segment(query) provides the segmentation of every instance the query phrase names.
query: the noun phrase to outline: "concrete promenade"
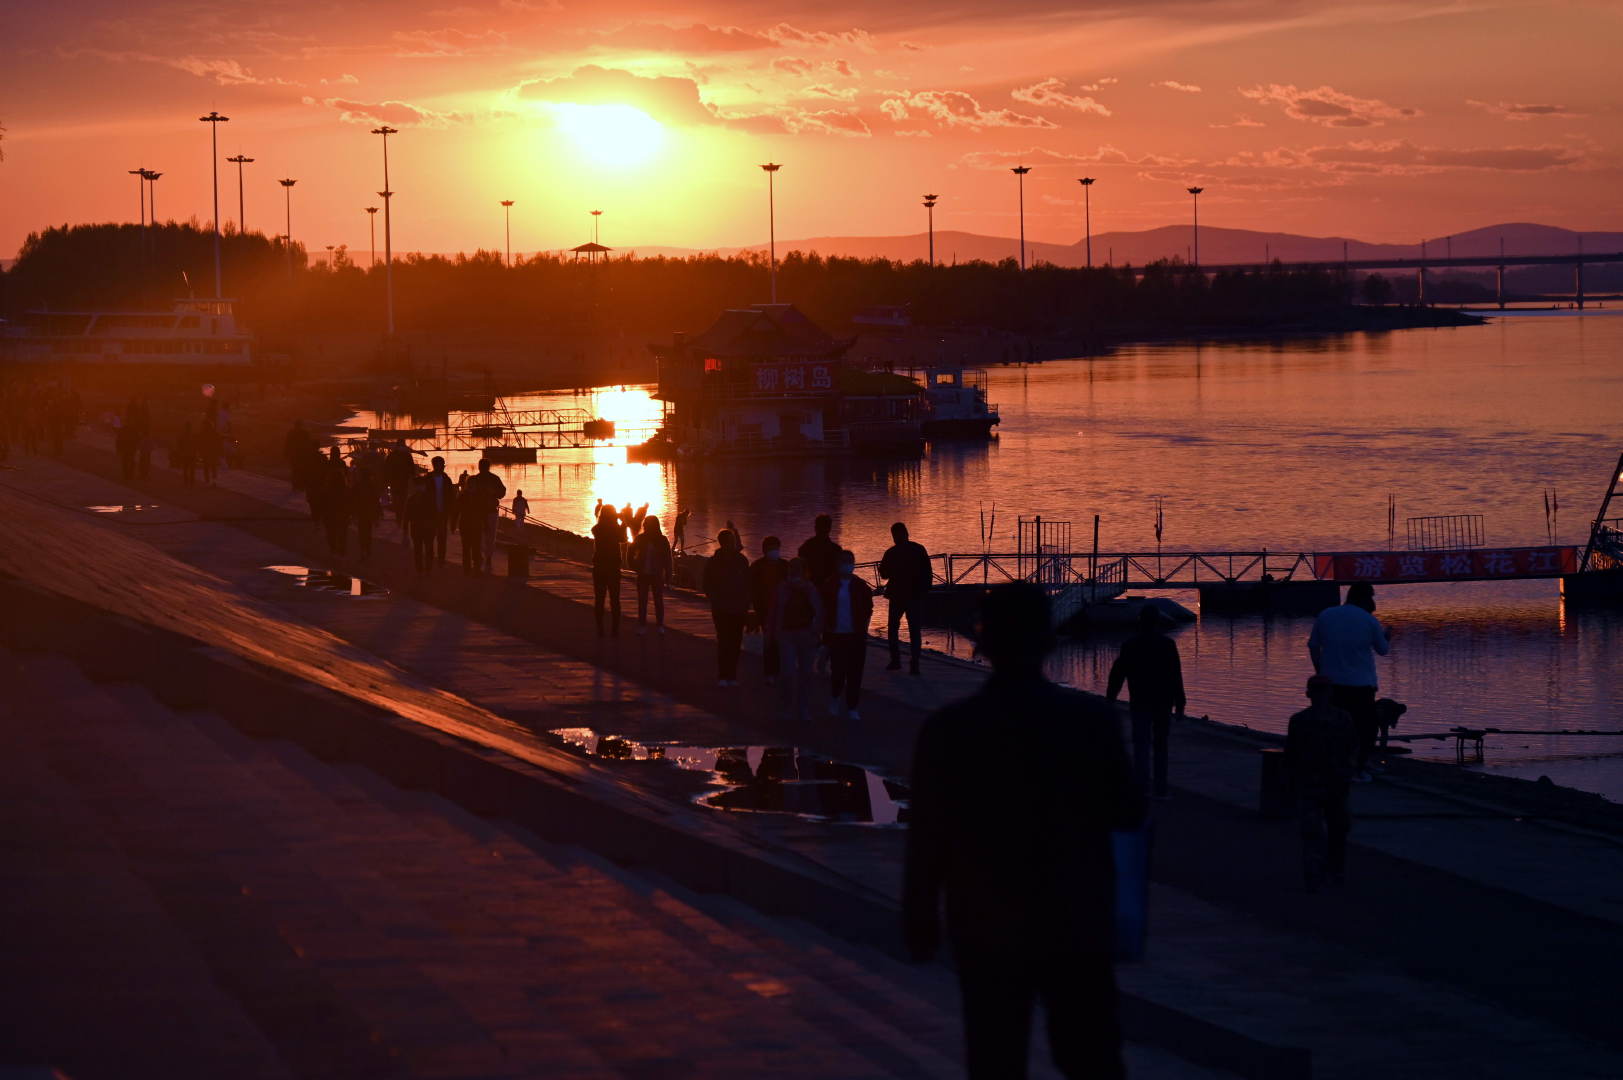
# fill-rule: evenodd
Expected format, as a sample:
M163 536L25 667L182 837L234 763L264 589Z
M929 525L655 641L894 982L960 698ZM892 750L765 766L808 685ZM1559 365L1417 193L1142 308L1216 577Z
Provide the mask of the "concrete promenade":
M417 583L389 524L361 575L391 590L388 597L355 599L298 588L270 565L329 566L318 533L279 479L226 472L219 489L184 489L163 469L138 490L113 482L111 456L93 444L72 447L65 462L28 457L0 475L0 572L190 637L537 765L556 777L640 804L692 834L797 864L880 905L896 896L901 832L829 825L772 815L725 815L692 807L697 780L659 763L586 760L563 749L546 731L582 726L639 740L705 746L798 746L903 777L914 732L928 710L971 689L982 676L971 664L930 657L922 680L885 673L876 648L860 725L821 717L804 726L780 721L751 664L741 689L715 688L708 615L693 598L668 601L669 635L598 640L593 633L585 568L545 559L527 587L499 579L465 580L457 568ZM1345 891L1309 897L1299 886L1292 826L1255 817L1256 743L1191 724L1174 732L1174 801L1158 807L1153 956L1122 972L1123 984L1151 1016L1174 1014L1272 1046L1310 1050L1315 1076L1616 1076L1623 1067L1623 1040L1606 988L1623 960L1623 863L1615 839L1526 820L1426 788L1415 775L1357 789L1352 879ZM997 748L989 739L986 797L1019 780L1022 757L1042 747ZM138 514L94 515L85 506L156 503ZM1189 1067L1156 1059L1148 1076Z

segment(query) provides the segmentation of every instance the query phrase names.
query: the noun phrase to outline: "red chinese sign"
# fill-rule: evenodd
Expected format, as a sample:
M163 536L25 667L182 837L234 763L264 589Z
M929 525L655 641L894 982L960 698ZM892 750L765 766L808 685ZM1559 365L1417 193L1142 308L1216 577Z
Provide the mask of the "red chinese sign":
M1385 582L1453 580L1477 580L1507 578L1546 577L1577 572L1577 548L1570 546L1543 547L1481 549L1442 551L1368 552L1320 554L1314 555L1316 576L1324 580Z
M820 393L833 388L833 365L826 363L791 363L787 364L762 364L753 368L753 390L762 393Z

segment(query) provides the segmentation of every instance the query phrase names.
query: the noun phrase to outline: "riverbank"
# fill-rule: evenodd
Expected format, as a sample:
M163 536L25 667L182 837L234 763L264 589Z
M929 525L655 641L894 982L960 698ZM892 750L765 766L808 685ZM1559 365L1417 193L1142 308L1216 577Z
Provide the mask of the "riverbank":
M332 563L284 482L233 470L217 488L184 489L166 469L138 487L119 484L103 440L87 439L59 461L28 458L0 486L0 572L205 646L183 665L144 661L159 641L113 650L114 635L58 634L85 661L153 684L160 699L238 713L255 726L426 784L481 814L514 815L614 849L614 857L807 920L843 919L845 933L893 933L902 830L850 827L788 814L723 814L694 804L690 794L706 777L661 759L584 755L549 732L587 727L631 745L727 748L740 762L778 760L770 747L792 747L901 778L922 716L980 682L975 666L928 657L925 680L884 672L874 651L861 724L782 722L751 658L736 689L712 685L712 633L704 604L679 594L668 601L669 635L599 639L591 633L589 569L549 559L527 583L446 573L417 579L392 527L383 527L371 561ZM1151 958L1122 971L1131 1031L1249 1076L1305 1075L1299 1051L1310 1050L1319 1080L1402 1074L1477 1080L1549 1071L1579 1077L1614 1072L1622 1046L1605 995L1574 995L1572 986L1601 985L1615 967L1623 910L1614 842L1382 780L1354 791L1355 842L1346 890L1308 896L1298 882L1295 825L1256 817L1257 746L1201 725L1183 726L1172 741L1173 800L1157 804ZM362 598L304 588L268 565L334 566L388 589ZM987 792L1020 780L1022 756L1042 747L1003 747L988 729ZM214 666L276 671L277 693L221 692ZM86 503L159 505L164 520L83 513ZM407 747L398 728L428 729L439 747L431 764ZM486 877L470 863L451 892L483 896ZM34 606L20 628L50 626L49 609ZM334 694L355 703L341 720L326 704ZM1294 1052L1295 1072L1265 1071ZM308 706L284 707L290 692Z

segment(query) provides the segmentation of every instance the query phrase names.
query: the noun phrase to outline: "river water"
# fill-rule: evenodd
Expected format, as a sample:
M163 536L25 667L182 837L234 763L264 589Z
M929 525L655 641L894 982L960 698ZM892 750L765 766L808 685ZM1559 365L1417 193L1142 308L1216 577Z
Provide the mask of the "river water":
M753 553L767 533L798 546L819 511L835 515L837 537L865 562L880 557L892 522L902 519L931 551L1012 551L1019 515L1072 522L1075 549L1090 545L1093 514L1101 516L1101 550L1155 551L1155 502L1164 508L1163 550L1356 550L1388 547L1388 498L1396 499L1399 547L1408 516L1481 513L1488 545L1547 544L1544 492L1553 489L1559 508L1553 526L1559 542L1582 543L1623 443L1623 310L1580 314L1514 313L1480 326L1253 342L1147 344L1096 357L990 369L987 384L1004 420L994 442L935 445L921 460L655 464L628 464L621 444L543 453L540 464L499 468L510 490L522 489L536 518L584 533L596 500L649 505L669 525L677 506L691 507L690 544L735 522ZM1458 724L1527 730L1623 729L1623 611L1565 610L1554 581L1393 586L1379 589L1380 617L1393 628L1393 653L1379 662L1381 692L1411 707L1397 732L1441 731ZM1193 715L1275 731L1301 706L1310 618L1204 615L1177 632ZM1570 785L1623 801L1623 736L1490 736L1483 768ZM657 420L660 408L645 386L509 398L510 408L576 406L626 425ZM1054 659L1053 675L1082 688L1101 689L1123 632L1102 631L1066 642ZM932 646L969 656L970 642L944 629L926 636ZM1416 756L1454 759L1452 743L1419 741ZM447 455L452 473L473 468L473 452ZM1194 593L1171 595L1198 612Z

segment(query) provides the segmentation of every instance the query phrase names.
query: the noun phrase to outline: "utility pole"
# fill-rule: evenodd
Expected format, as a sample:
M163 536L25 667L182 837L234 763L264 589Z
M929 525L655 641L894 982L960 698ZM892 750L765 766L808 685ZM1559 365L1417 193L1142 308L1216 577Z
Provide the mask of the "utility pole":
M239 235L245 235L245 205L243 175L243 166L248 163L253 163L255 159L239 154L226 159L237 165L239 176Z
M1018 188L1019 241L1020 267L1023 271L1026 267L1026 248L1024 226L1023 193L1023 186L1024 176L1030 171L1030 167L1022 165L1011 168L1011 172L1017 175Z
M1197 186L1191 186L1186 189L1193 198L1193 221L1192 242L1191 263L1197 270L1200 265L1198 243L1198 197L1205 188Z
M929 266L935 266L933 228L933 212L938 196L934 194L925 194L923 198L923 205L927 210L928 215L929 257Z
M1083 186L1085 195L1085 229L1086 267L1092 269L1091 255L1091 187L1095 182L1095 178L1079 178L1078 183Z
M511 253L510 222L511 208L514 204L514 200L501 200L504 209L505 223L506 265L511 268L512 262Z
M771 303L775 305L777 301L775 243L775 173L781 168L781 164L768 162L759 167L767 173L769 181L769 254Z
M387 137L399 131L385 124L376 129L372 129L371 133L382 136L383 142L383 157L385 188L377 194L384 199L385 233L386 299L386 333L391 339L395 334L394 297L392 281L392 223L391 216L393 191L390 187L387 145Z
M286 229L284 236L286 244L288 272L290 281L293 275L294 263L291 230L291 190L297 181L291 178L285 178L278 181L285 189Z
M229 118L212 111L198 120L211 124L211 157L212 179L214 256L215 298L222 297L221 246L219 221L217 132L219 123L228 122Z

